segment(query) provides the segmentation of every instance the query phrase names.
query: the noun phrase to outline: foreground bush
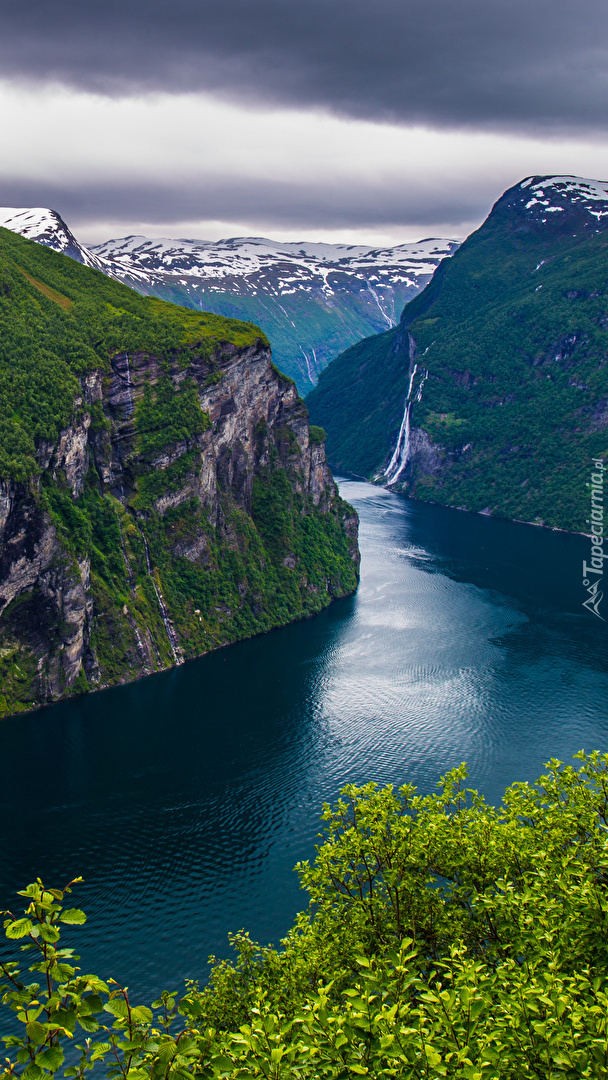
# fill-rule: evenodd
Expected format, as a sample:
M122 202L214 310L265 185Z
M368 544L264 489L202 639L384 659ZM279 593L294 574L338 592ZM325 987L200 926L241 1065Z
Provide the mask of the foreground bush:
M488 806L476 792L467 790L464 766L445 777L438 795L417 797L413 788L346 787L337 806L324 809L325 832L315 862L298 867L311 901L278 951L259 947L243 934L233 937L237 960L214 965L207 988L188 983L182 999L165 992L150 1008L133 1003L126 988L80 972L71 950L60 947L61 926L85 922L82 911L63 906L74 882L64 890L47 889L39 880L21 893L28 901L23 919L6 912L5 931L10 940L21 939L34 981L26 983L16 961L0 963L2 1000L23 1027L5 1039L8 1055L4 1076L40 1080L55 1073L82 1078L95 1067L106 1076L142 1080L266 1077L270 1080L337 1080L367 1075L376 1078L608 1078L608 754L580 755L579 770L552 761L536 786L516 784L507 790L501 809Z

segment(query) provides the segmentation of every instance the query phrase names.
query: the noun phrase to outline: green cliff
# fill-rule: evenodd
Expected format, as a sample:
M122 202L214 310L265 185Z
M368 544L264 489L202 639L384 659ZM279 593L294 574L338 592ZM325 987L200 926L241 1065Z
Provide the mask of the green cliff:
M141 296L98 272L4 230L0 234L0 715L26 710L64 696L137 678L222 645L314 613L357 586L357 516L337 495L321 442L309 439L307 411L293 384L272 365L268 343L257 327Z

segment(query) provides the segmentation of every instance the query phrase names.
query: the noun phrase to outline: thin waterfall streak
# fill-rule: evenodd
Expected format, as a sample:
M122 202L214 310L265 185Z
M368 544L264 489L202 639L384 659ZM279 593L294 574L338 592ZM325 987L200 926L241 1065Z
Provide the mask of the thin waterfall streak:
M381 313L383 317L391 328L392 328L394 324L384 310L376 293L374 288L368 283L368 288L371 292Z
M125 354L126 360L126 377L128 397L126 407L126 417L130 418L134 412L132 384L128 354Z
M174 659L175 664L181 664L184 662L176 633L172 624L161 592L157 584L151 569L148 546L145 534L140 530L144 546L147 572L153 586L156 595L160 613Z
M396 483L406 465L410 455L410 418L412 403L410 400L406 407L404 419L405 424L405 428L403 444L403 449L399 458L397 471L386 478L389 485Z
M308 376L310 381L314 386L314 375L311 369L311 364L309 358L304 350L300 344L300 349L304 357L306 365L307 371Z
M411 428L411 411L413 403L421 402L424 382L428 376L428 371L423 369L415 394L414 390L414 381L419 367L415 363L410 378L404 408L404 413L395 449L384 474L387 486L393 486L400 477L410 458Z
M388 466L383 475L388 478L396 464L399 459L403 439L407 424L407 420L409 415L409 404L406 397L404 413L397 441L395 449Z

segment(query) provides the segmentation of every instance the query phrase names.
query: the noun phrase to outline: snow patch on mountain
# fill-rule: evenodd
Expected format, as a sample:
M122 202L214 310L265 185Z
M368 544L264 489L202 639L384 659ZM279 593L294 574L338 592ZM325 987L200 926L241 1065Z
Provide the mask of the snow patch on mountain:
M100 259L78 242L58 213L50 209L41 207L27 208L0 207L0 226L18 233L26 238L43 244L59 252L67 254L85 265L101 269Z
M521 183L520 189L528 189L529 198L525 205L525 209L537 213L562 213L573 207L585 211L598 221L608 216L608 182L564 175L565 176L529 177Z
M45 208L4 208L0 210L0 225L64 254L138 290L198 310L205 310L259 324L272 342L276 363L296 379L302 394L315 384L320 372L334 356L361 339L390 328L398 322L404 305L427 284L440 262L458 249L458 241L431 238L390 248L304 241L281 242L261 237L239 237L215 241L127 236L87 248L78 242L58 213Z
M458 246L458 242L433 238L389 248L373 248L360 245L328 244L305 241L277 242L265 238L249 237L212 241L181 239L151 239L141 236L129 236L94 246L92 252L122 268L126 277L136 270L147 275L151 284L159 278L176 277L185 285L184 277L204 279L213 287L213 281L224 290L230 278L231 289L266 292L269 285L268 274L273 276L273 292L292 293L316 284L330 296L336 291L330 276L336 274L350 276L369 282L375 279L382 286L396 282L417 285L419 277L430 277L441 259L452 254Z

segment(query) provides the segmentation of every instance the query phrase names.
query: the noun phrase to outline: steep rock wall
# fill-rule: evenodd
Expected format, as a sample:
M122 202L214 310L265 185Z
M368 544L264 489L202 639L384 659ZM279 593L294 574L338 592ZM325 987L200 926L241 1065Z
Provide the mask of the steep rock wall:
M357 520L353 510L341 501L325 460L324 445L309 440L308 415L293 383L274 368L268 347L260 342L242 349L226 343L210 352L193 349L169 362L143 352L113 356L110 372L92 371L80 377L81 394L74 399L74 415L55 443L41 441L36 449L40 475L26 483L0 483L0 715L26 710L65 696L141 677L223 644L311 614L356 587L358 569Z

